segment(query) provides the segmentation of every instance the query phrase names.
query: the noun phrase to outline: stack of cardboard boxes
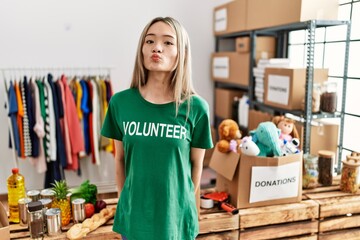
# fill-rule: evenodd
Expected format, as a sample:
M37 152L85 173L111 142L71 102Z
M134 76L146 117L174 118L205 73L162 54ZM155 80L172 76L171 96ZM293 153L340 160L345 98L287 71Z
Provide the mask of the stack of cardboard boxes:
M215 147L210 162L209 166L217 172L216 190L230 193L232 204L238 208L244 208L301 201L302 187L302 153L295 154L279 157L261 157L241 155L232 152L227 154L221 153ZM230 39L232 33L248 31L314 19L329 20L336 20L338 11L338 0L266 0L235 0L214 9L214 36L228 35ZM271 58L275 56L275 39L271 37L259 37L255 39L256 50L255 55L257 59L250 59L250 37L239 37L235 39L234 51L220 51L212 54L212 79L217 82L221 82L245 87L249 86L250 61L257 61L261 58ZM265 70L264 89L264 104L290 110L300 110L305 93L306 70L302 68L274 68ZM311 137L311 153L316 154L318 149L327 149L336 151L337 147L338 126L334 124L320 124L313 126ZM234 96L240 96L245 93L238 90L233 90L216 88L215 93L215 115L224 118L231 118L231 107ZM253 110L249 110L249 130L255 129L261 121L271 121L272 115ZM314 69L314 80L321 83L328 78L328 69ZM297 127L302 137L302 124L298 123ZM279 80L282 84L278 89Z

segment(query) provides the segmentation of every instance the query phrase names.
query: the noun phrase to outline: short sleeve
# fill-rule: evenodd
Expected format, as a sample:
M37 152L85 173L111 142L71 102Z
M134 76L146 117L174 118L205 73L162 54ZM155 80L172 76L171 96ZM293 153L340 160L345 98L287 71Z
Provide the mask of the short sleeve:
M119 127L118 114L116 110L116 103L112 97L109 103L109 104L109 105L102 127L101 131L101 135L105 137L122 141L123 135L120 128Z
M213 146L212 138L211 134L210 119L209 115L208 106L205 113L204 111L204 113L197 122L194 128L192 139L191 147L206 149L212 148Z

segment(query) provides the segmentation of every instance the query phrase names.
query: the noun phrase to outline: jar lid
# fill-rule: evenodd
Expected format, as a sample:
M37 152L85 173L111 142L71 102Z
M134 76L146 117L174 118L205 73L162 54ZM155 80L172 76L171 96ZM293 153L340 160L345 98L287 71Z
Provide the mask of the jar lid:
M18 204L27 204L33 200L30 198L21 198L18 200Z
M60 215L61 211L59 208L51 208L47 210L46 209L45 215L50 216L55 216Z
M44 199L39 199L40 202L45 206L52 203L52 199L48 198L42 198Z
M72 199L72 204L84 204L85 203L85 199L81 198L77 198L73 200Z
M55 195L55 193L52 189L48 188L49 189L45 189L41 190L40 194L43 196L51 196Z
M335 153L331 151L325 150L319 150L318 153L319 156L328 157L334 157Z
M28 204L28 208L29 212L33 212L35 211L42 210L43 206L43 205L40 201L36 201L34 202L29 202Z
M27 195L30 196L36 196L40 194L40 191L36 190L31 190L27 192Z
M345 160L342 160L343 164L354 167L356 167L360 166L360 158L359 156L355 156L347 155Z
M19 169L17 168L12 168L12 172L13 174L17 174L19 171Z

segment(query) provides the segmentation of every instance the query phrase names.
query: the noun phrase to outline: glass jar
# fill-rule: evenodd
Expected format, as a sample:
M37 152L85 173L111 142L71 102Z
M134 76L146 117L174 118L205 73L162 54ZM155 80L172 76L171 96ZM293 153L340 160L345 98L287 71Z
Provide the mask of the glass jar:
M318 152L318 170L319 168L318 182L324 186L328 186L332 185L333 177L333 168L335 152L325 150L321 150L319 151Z
M337 83L335 82L329 82L327 81L323 83L322 88L322 93L320 99L320 110L324 112L333 113L336 111L337 105Z
M303 156L304 161L304 165L303 184L303 188L308 189L314 188L317 186L318 180L319 171L318 168L318 157L315 155L308 154L304 154L304 158Z
M360 182L359 172L360 162L360 157L358 156L354 156L348 155L345 160L342 161L343 163L341 179L340 184L340 190L343 192L351 193L355 193L358 191Z
M29 202L28 205L28 215L29 219L28 220L29 226L29 230L31 239L43 239L44 235L44 224L43 207L42 203L39 201L35 201L37 202Z

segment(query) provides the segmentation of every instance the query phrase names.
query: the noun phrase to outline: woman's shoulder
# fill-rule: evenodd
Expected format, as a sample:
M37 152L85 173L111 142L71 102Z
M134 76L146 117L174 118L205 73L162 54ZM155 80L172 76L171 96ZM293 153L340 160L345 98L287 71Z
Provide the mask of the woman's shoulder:
M204 111L208 111L209 107L209 106L206 100L200 96L196 94L192 95L190 99L191 103L191 108L194 109L198 109Z
M137 89L133 88L128 88L130 89L126 89L118 92L113 95L111 99L113 101L121 101L125 99L129 99L131 97L135 96L137 93Z

